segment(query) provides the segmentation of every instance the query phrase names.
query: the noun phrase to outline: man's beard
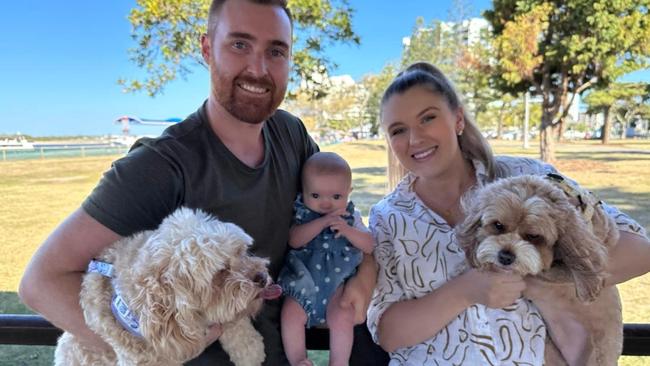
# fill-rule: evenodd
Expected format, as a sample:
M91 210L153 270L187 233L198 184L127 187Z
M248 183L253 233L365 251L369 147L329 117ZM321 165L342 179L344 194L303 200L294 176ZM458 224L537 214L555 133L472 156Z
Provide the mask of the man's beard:
M267 76L260 78L256 78L246 75L239 75L231 80L221 77L221 79L213 69L212 75L213 85L213 93L218 103L234 117L244 122L251 124L258 124L263 122L273 114L282 101L286 87L281 90L277 89L275 83ZM266 93L258 98L252 96L238 86L239 83L244 83L267 89Z

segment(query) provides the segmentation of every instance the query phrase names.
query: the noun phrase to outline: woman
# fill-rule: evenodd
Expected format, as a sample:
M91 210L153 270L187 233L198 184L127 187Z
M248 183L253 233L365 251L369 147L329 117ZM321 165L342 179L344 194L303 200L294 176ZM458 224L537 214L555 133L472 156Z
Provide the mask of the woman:
M516 362L543 365L545 329L537 307L528 300L519 300L523 291L539 294L539 283L527 283L518 274L488 273L471 270L459 274L465 261L464 253L457 245L453 229L463 218L459 202L461 196L473 187L481 186L497 178L526 174L541 175L556 171L552 166L530 159L507 157L493 157L489 146L474 123L469 119L453 86L439 70L430 64L416 62L395 78L384 94L381 105L381 123L393 154L399 164L389 163L389 176L402 178L393 191L371 209L370 225L377 242L375 255L379 268L377 283L368 313L368 326L376 342L391 354L391 364L423 365L464 364L512 364ZM615 284L650 271L650 244L642 227L612 207L607 207L608 213L615 215L621 234L617 248L611 254L609 284ZM496 319L505 319L507 324L495 334L488 325Z

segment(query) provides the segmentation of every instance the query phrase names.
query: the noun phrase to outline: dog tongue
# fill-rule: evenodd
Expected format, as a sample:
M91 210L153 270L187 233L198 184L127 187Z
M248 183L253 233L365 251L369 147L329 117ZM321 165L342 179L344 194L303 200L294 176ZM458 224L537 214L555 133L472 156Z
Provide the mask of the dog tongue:
M278 298L281 295L282 291L281 287L277 284L272 284L263 289L261 293L261 297L266 300L270 300Z

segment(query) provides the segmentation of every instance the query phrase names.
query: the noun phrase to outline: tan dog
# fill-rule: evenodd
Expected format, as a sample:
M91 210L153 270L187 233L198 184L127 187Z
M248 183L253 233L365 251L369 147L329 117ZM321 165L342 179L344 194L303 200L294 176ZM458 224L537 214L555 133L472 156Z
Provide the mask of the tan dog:
M208 327L217 323L223 325L223 333L219 340L235 365L252 366L261 364L265 357L262 337L251 324L250 317L258 312L265 298L279 297L279 287L272 284L266 268L268 261L246 254L252 240L240 227L230 223L223 223L203 212L181 208L164 220L158 229L139 233L119 241L104 250L93 268L106 267L103 263L112 263L112 278L89 271L83 278L80 300L87 325L112 347L114 352L102 353L86 348L75 336L66 332L60 337L55 353L55 365L179 365L199 355L205 348L204 340ZM122 301L115 302L115 288Z
M590 193L581 190L558 175L551 175L551 179L534 176L525 176L503 179L487 185L463 199L463 208L467 217L457 230L459 244L465 251L470 266L489 270L510 271L523 275L535 276L544 281L544 291L539 298L530 298L540 309L553 344L547 341L545 357L547 365L615 365L622 350L622 320L620 299L615 286L603 287L608 252L618 241L618 231L613 220L606 214ZM552 300L562 298L567 307L561 308Z

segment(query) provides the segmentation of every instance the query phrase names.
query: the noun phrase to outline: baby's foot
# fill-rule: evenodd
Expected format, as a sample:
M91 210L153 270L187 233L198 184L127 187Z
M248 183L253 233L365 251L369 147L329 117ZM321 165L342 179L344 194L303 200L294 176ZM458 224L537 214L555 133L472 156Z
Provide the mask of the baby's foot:
M313 366L313 365L312 361L308 359L304 359L304 360L299 361L296 366Z

